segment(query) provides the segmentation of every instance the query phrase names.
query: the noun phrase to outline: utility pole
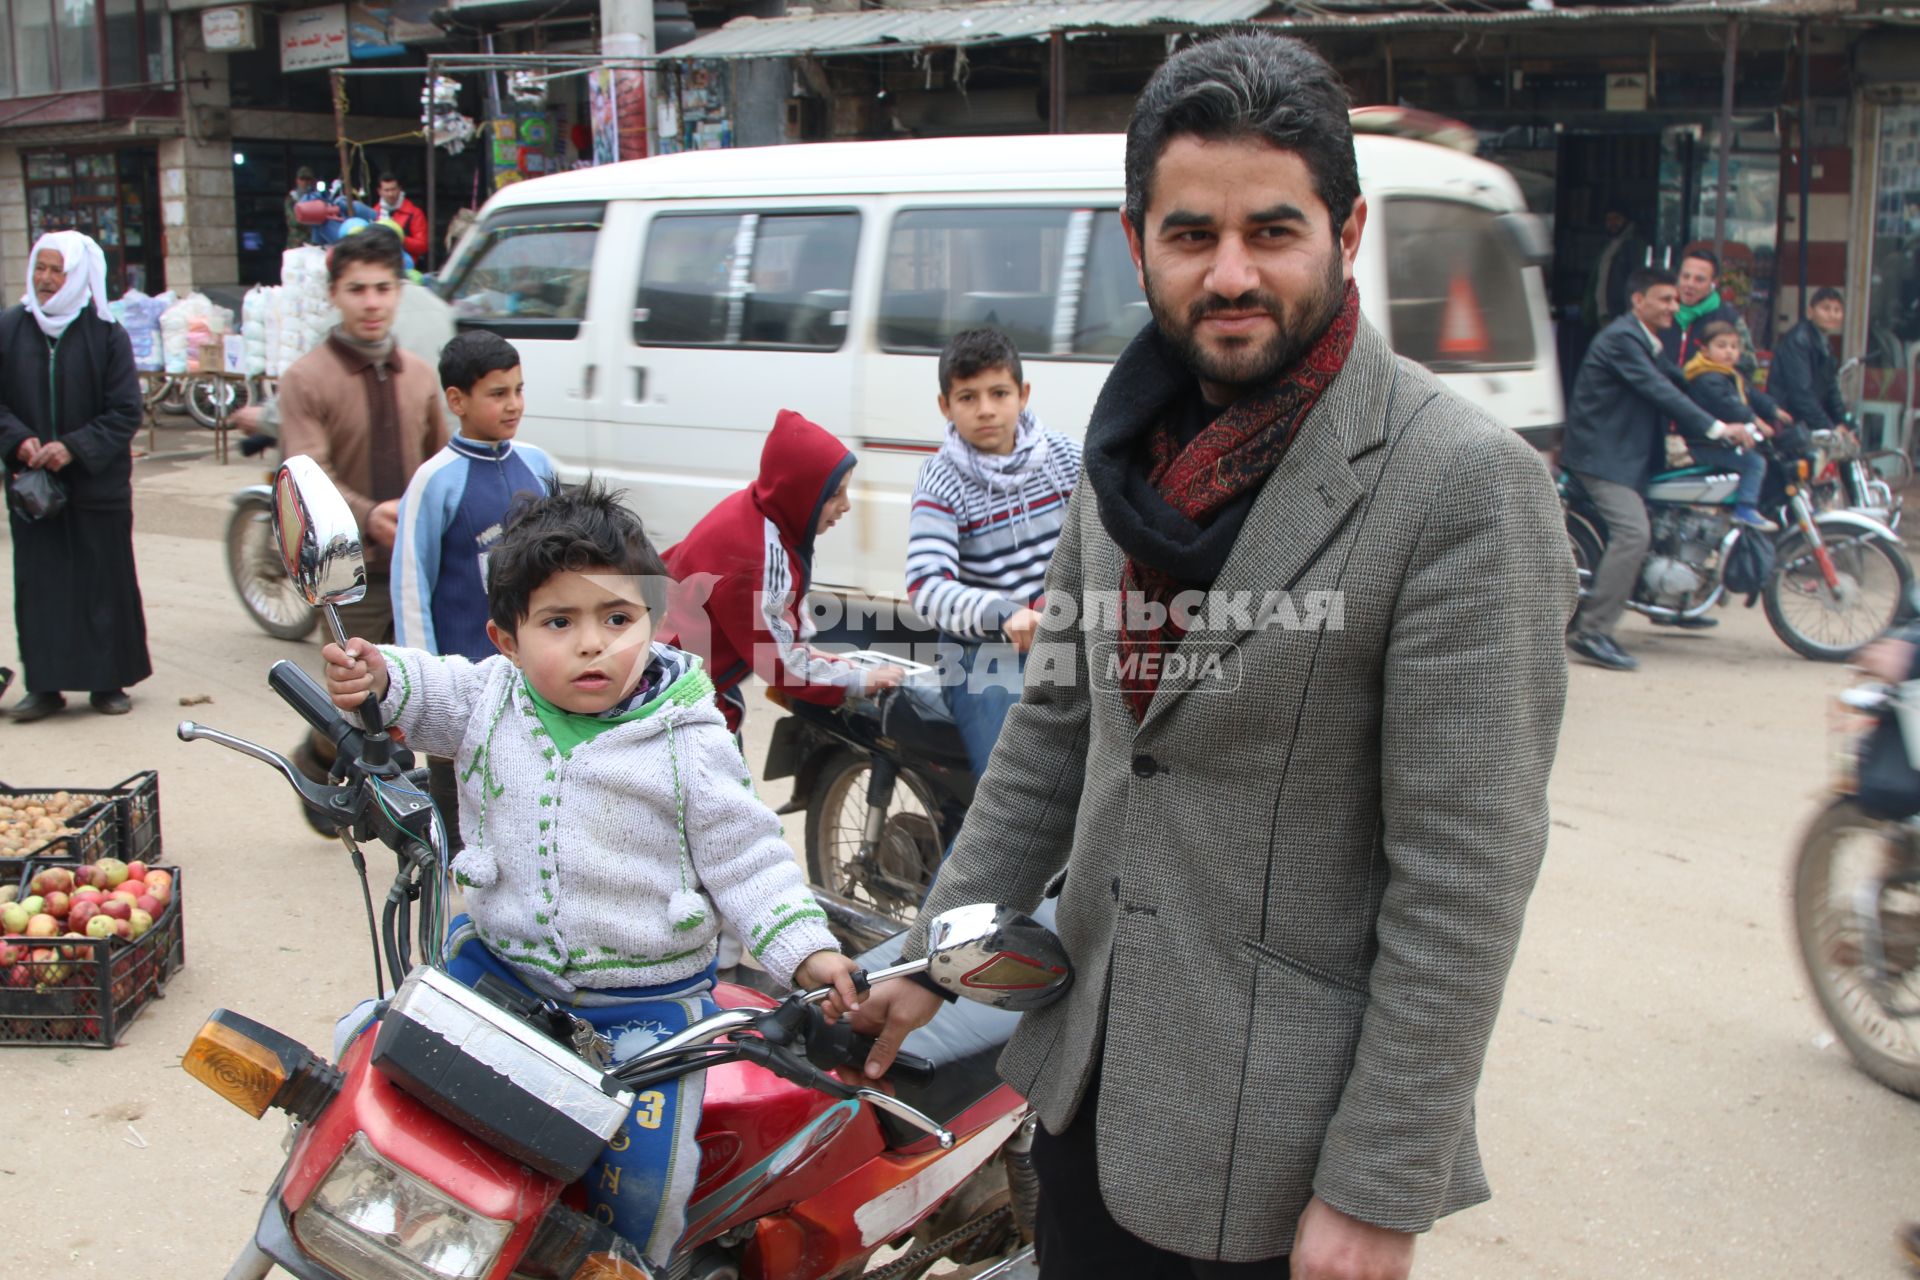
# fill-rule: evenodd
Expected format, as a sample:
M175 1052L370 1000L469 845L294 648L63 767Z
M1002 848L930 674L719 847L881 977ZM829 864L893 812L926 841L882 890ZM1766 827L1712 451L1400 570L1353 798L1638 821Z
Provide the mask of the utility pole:
M656 46L652 0L600 0L601 54L608 57L637 58L652 55ZM651 141L654 128L649 76L636 69L621 69L614 77L623 101L629 94L638 94L642 100L638 118L647 139L643 155L656 150ZM622 158L626 158L635 141L627 137L630 131L624 101L621 108Z

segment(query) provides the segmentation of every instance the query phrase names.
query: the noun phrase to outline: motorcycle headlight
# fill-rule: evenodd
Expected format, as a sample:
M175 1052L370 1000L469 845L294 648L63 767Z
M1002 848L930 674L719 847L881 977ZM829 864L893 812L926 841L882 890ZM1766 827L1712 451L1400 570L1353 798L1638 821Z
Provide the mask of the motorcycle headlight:
M318 1188L293 1216L294 1235L310 1254L348 1280L480 1280L490 1272L511 1231L512 1223L483 1216L384 1158L357 1132Z

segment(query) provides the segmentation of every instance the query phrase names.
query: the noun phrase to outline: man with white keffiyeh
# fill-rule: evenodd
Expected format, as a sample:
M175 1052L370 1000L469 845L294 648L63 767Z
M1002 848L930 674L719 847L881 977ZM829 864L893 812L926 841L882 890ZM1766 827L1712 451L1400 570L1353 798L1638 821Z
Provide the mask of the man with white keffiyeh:
M27 696L12 712L16 723L44 719L65 707L63 691L86 691L96 712L122 715L131 708L126 688L152 674L132 544L131 441L141 422L141 393L128 336L108 308L104 253L95 241L76 231L44 234L33 247L31 283L20 304L0 314L0 456L12 474L41 469L55 477L66 498L59 511L32 520L9 493L9 519L14 550L15 614Z

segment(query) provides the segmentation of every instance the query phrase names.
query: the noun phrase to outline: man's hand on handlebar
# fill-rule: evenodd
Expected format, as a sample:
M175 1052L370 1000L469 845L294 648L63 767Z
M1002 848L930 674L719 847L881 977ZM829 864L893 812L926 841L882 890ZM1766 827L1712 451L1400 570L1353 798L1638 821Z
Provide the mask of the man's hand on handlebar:
M1012 614L1002 626L1002 632L1018 653L1024 654L1030 651L1043 618L1041 613L1031 608L1023 608Z
M906 672L898 666L887 665L871 669L865 673L862 689L865 694L873 694L883 690L899 686L905 678Z
M877 985L852 1014L851 1023L855 1031L874 1038L875 1046L864 1067L868 1078L878 1079L887 1073L908 1034L931 1021L944 1002L940 996L915 982L896 980ZM830 1001L824 1007L831 1018L846 1010Z
M330 642L322 648L327 690L335 706L346 712L363 711L367 694L372 693L379 699L385 699L389 683L388 669L384 656L376 646L362 639L355 638L348 640L348 652L343 652L339 645Z

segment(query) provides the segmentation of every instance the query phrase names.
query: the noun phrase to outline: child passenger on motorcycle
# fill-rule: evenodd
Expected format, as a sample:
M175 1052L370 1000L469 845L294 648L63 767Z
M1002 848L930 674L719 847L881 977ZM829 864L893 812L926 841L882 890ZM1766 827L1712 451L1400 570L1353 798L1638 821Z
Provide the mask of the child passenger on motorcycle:
M1690 398L1723 423L1748 424L1763 438L1771 437L1778 427L1791 423L1791 417L1763 392L1748 387L1738 367L1743 345L1737 328L1728 321L1713 321L1702 327L1699 335L1700 349L1684 368ZM1766 474L1766 462L1758 453L1717 444L1690 443L1688 449L1697 464L1736 472L1740 478L1734 515L1735 522L1766 532L1777 530L1778 525L1761 514L1757 506Z
M569 1006L610 1040L618 1062L713 1012L709 995L722 916L739 931L762 966L778 980L808 987L832 985L842 1001L853 1001L852 962L838 952L773 814L757 797L698 658L651 639L667 586L666 571L635 515L592 481L529 503L514 516L489 558L487 632L499 653L478 662L353 639L323 648L329 694L349 713L375 693L384 720L414 748L455 759L465 848L451 864L470 916L455 920L449 970L471 986L487 973ZM642 1093L635 1115L586 1180L595 1215L663 1265L681 1233L699 1162L694 1137L701 1107L702 1075Z
M1046 575L1081 465L1081 450L1074 440L1045 428L1027 408L1031 393L1017 348L1003 333L985 328L962 331L950 339L939 360L939 409L947 423L940 451L922 466L911 504L906 570L907 594L916 612L961 650L958 670L945 673L941 691L964 740L975 775L983 775L1006 715L1020 696L1025 656L1036 636Z

